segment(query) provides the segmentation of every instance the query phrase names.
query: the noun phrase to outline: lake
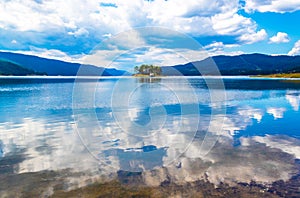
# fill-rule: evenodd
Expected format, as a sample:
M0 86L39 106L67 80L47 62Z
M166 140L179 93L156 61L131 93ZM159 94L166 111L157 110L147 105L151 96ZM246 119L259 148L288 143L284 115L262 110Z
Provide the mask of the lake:
M112 178L119 178L123 181L126 176L138 175L146 186L159 186L167 182L180 185L201 180L217 185L224 183L231 185L254 182L261 184L271 184L277 181L288 181L299 173L300 147L300 81L293 79L274 79L239 77L168 77L158 78L104 77L100 78L44 77L0 77L0 171L1 181L0 194L4 195L34 186L46 195L52 195L59 183L64 190L74 189L101 180L106 181ZM40 178L44 178L46 182L38 182Z

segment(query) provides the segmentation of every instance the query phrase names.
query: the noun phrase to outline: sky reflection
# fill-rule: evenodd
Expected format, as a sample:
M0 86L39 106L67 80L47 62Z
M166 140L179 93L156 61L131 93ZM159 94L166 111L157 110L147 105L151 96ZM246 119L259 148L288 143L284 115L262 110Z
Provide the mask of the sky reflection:
M156 82L142 82L135 79L126 79L120 82L129 87L128 83L135 88L125 109L123 102L111 107L111 95L118 81L108 79L96 82L77 84L80 89L74 105L73 83L61 83L13 85L0 87L0 105L3 110L0 116L0 157L4 159L9 156L13 156L22 149L24 159L13 166L15 173L35 172L45 170L56 170L71 169L76 172L85 171L94 172L101 175L111 175L120 170L129 171L142 171L146 183L150 185L156 185L168 178L177 183L193 181L204 178L214 183L224 182L233 183L239 181L247 182L254 180L261 182L270 182L280 179L287 179L296 172L295 159L300 159L299 112L300 90L293 88L282 89L288 84L275 81L274 87L279 84L280 89L257 89L250 83L246 89L236 89L237 85L230 79L230 89L226 90L226 100L212 101L202 79L193 79L186 81L166 78ZM215 89L215 94L220 95L223 91ZM94 98L87 97L94 94Z

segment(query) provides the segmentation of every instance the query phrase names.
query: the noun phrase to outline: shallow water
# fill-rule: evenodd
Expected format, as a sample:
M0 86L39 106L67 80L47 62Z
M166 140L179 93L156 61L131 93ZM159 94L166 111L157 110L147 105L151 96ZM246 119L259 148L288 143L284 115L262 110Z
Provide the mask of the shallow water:
M282 79L224 78L213 77L209 78L178 78L174 77L145 79L139 78L91 78L83 79L61 78L10 78L0 78L0 174L17 174L50 170L89 173L86 177L71 178L67 181L76 180L77 185L91 178L101 175L111 177L121 171L142 172L145 184L152 186L159 185L167 178L175 183L191 182L204 179L215 184L222 182L230 183L257 181L263 183L271 183L281 179L286 180L298 172L297 161L300 157L300 117L299 113L300 89L300 82L296 80Z

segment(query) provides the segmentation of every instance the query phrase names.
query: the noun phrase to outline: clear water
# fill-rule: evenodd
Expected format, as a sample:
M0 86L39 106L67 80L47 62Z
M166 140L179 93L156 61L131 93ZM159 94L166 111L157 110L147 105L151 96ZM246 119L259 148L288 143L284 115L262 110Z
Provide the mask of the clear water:
M167 78L156 79L122 78L80 79L62 78L58 79L50 78L39 79L35 78L0 78L0 159L3 163L0 167L0 174L17 174L50 170L58 171L67 169L77 172L95 172L102 175L110 175L121 170L144 172L145 182L151 184L156 184L167 177L179 182L184 181L188 182L207 177L209 181L216 183L223 181L248 181L271 182L281 179L287 179L297 172L296 165L300 156L300 82L296 80L278 79L222 78L212 77L207 79L199 78ZM162 168L168 169L168 173L162 172Z

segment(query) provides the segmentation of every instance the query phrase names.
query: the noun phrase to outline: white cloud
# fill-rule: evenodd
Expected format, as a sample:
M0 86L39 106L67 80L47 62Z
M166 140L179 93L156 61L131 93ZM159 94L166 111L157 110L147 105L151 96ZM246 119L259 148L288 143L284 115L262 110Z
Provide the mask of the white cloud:
M26 32L26 31L43 33L44 38L48 39L47 35L61 35L81 37L88 37L91 39L99 38L99 42L108 35L116 34L135 27L154 26L159 26L168 28L192 35L235 35L242 42L250 43L262 40L262 30L258 31L255 22L251 19L238 14L239 4L239 0L215 0L211 1L203 0L199 1L189 0L184 1L178 0L168 1L160 0L150 1L138 0L126 1L118 0L104 1L96 0L91 1L69 0L64 1L56 0L39 2L28 0L18 0L0 2L0 27L7 30ZM116 6L101 6L101 3L110 3Z
M117 48L113 49L104 50L96 50L93 54L84 56L79 60L82 63L108 67L114 67L120 69L126 69L127 64L136 64L145 63L158 65L163 66L170 66L179 64L183 64L194 61L201 60L208 57L208 55L205 51L195 50L180 48L168 49L151 46L149 47L147 47L141 51L139 50L122 50Z
M109 38L112 37L112 34L108 33L109 34L105 34L101 35L105 38Z
M57 32L71 32L79 34L87 31L88 27L98 30L100 34L106 32L112 31L115 33L130 27L129 23L127 21L128 13L126 13L124 9L117 9L109 7L99 7L100 2L96 0L92 1L69 0L65 1L54 0L50 1L44 1L41 3L29 0L19 1L21 0L15 0L17 1L0 2L0 24L6 29L12 28L19 31L30 31L45 32L49 30Z
M167 49L154 47L150 47L144 54L136 56L138 62L151 62L158 65L163 66L168 66L180 64L184 64L190 62L201 60L208 57L208 55L205 51L197 50L185 49L181 48Z
M232 9L232 7L237 7L238 4L234 1L223 0L219 1L214 0L210 1L201 0L200 2L191 0L184 1L176 0L172 1L156 0L147 3L144 10L153 25L157 25L171 28L182 32L201 35L202 34L212 34L214 31L210 17L215 15L219 13L226 12Z
M11 42L12 44L16 44L19 43L15 40L12 40Z
M41 4L36 3L35 1L31 1L27 0L23 1L18 0L16 1L1 1L0 6L0 19L1 17L0 24L6 29L10 28L14 28L17 30L24 31L28 31L32 30L37 31L41 31L46 29L50 29L56 27L60 27L65 25L63 19L56 14L55 11L60 9L60 5L56 6L53 3L50 7L48 2Z
M84 28L78 28L80 29L73 31L75 32L68 32L69 35L74 35L75 37L84 36L88 36L89 34L89 32Z
M222 42L214 42L208 45L204 46L204 49L206 49L212 52L217 51L221 51L225 49L223 48L228 48L237 47L240 45L234 44L225 44Z
M263 29L257 32L249 33L247 33L245 34L240 36L239 40L248 44L249 44L261 41L266 39L267 38L267 34L265 30Z
M281 32L279 32L268 40L270 41L268 42L273 43L286 43L290 41L287 33Z
M237 44L225 44L222 42L214 42L212 43L205 46L204 45L204 49L208 51L208 53L210 56L223 55L239 55L244 53L241 51L225 52L224 50L227 48L231 48L240 46Z
M298 40L294 45L294 46L288 53L288 55L294 56L295 55L299 55L300 53L300 40Z
M247 30L242 29L244 28L247 29L247 27L254 28L255 28L255 23L250 19L237 14L235 10L232 11L218 14L217 14L212 17L212 22L214 30L218 33L222 35L236 35L242 32L246 32Z
M109 45L115 45L118 47L120 47L128 49L132 49L144 46L146 45L146 42L142 34L144 34L136 30L129 30L131 31L127 31L120 33L108 40Z
M133 64L140 64L145 63L163 66L168 66L178 64L183 64L204 59L208 57L208 53L204 50L200 44L190 37L167 29L150 27L152 28L143 28L128 31L112 36L110 34L106 35L108 37L98 45L88 54L83 54L71 55L60 50L53 49L39 48L30 45L30 50L17 50L13 52L60 60L106 67L114 67L120 69L131 69ZM181 42L177 43L174 47L175 40L179 38Z
M299 10L300 10L300 1L298 0L263 0L265 1L257 0L245 0L245 11L249 13L250 12L258 11L259 12L274 12L278 13L293 12Z
M237 14L237 8L232 8L232 10L212 16L212 21L213 27L217 34L222 35L231 35L236 36L241 43L244 43L249 44L261 41L265 39L266 39L267 35L266 31L263 29L257 31L257 24L250 18L245 17L241 15Z
M155 27L150 27L146 28L141 28L120 33L105 40L95 48L93 53L82 58L81 62L97 65L105 66L109 65L121 69L128 69L132 68L132 65L136 65L144 63L164 66L168 66L178 64L184 64L190 62L204 59L208 57L208 53L204 50L200 44L190 37L168 29ZM180 40L180 42L176 41Z

